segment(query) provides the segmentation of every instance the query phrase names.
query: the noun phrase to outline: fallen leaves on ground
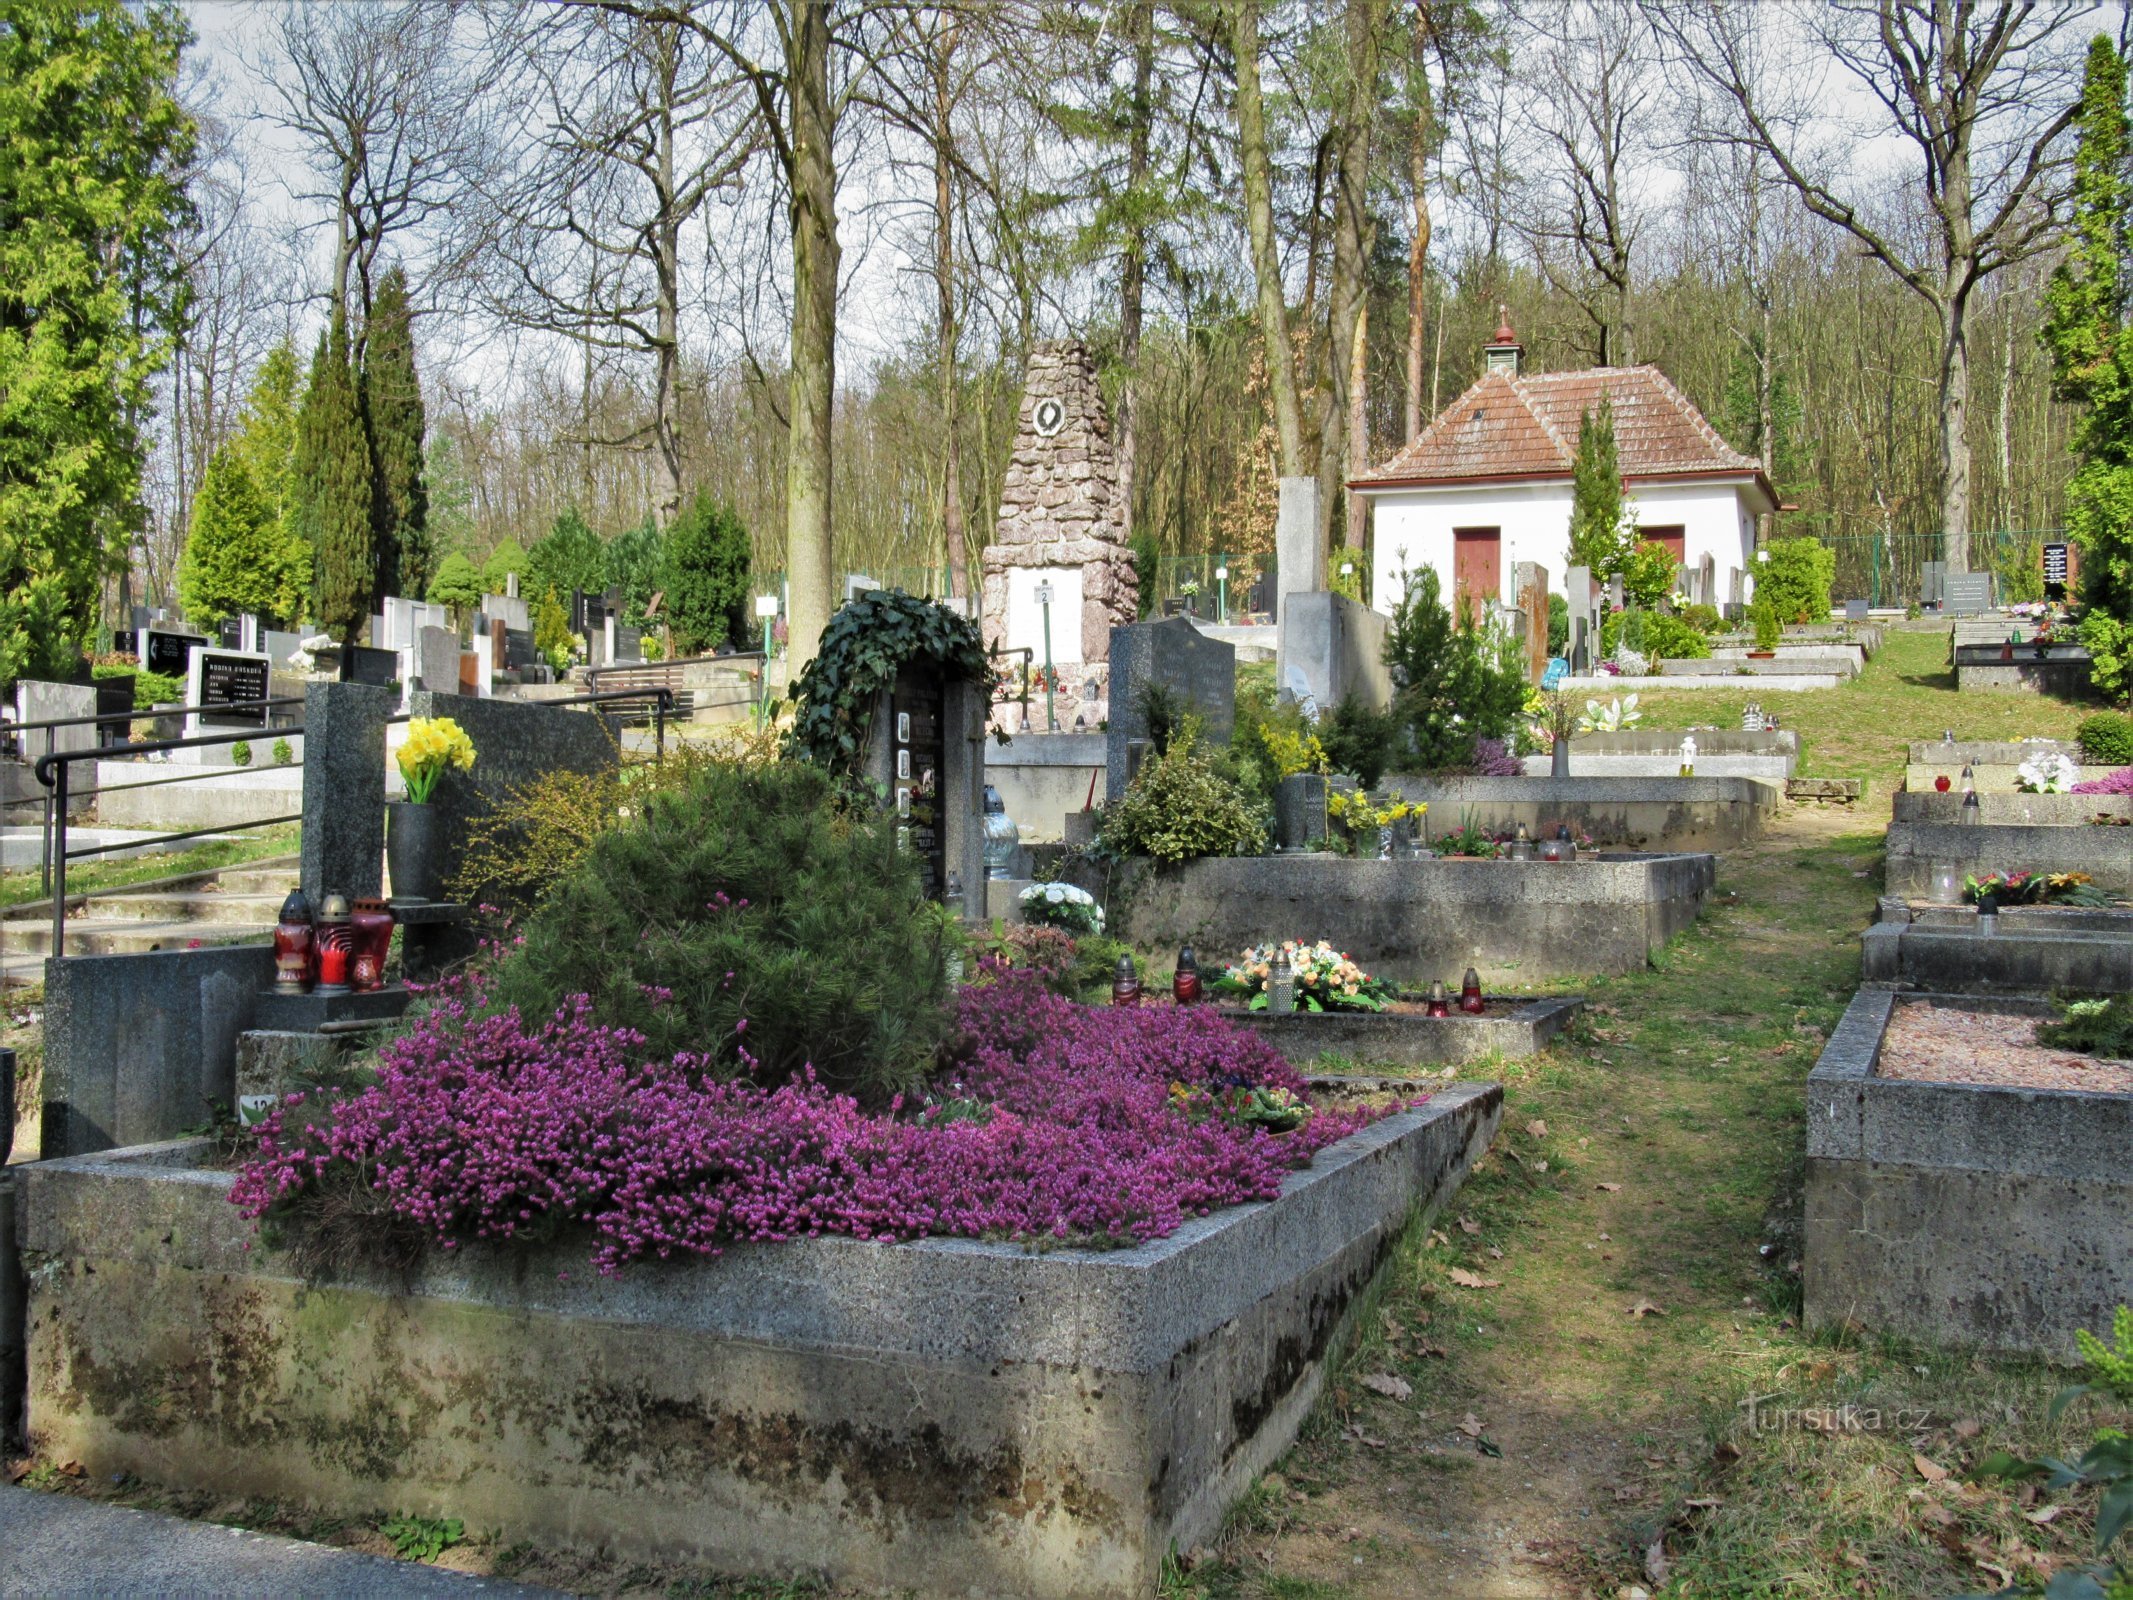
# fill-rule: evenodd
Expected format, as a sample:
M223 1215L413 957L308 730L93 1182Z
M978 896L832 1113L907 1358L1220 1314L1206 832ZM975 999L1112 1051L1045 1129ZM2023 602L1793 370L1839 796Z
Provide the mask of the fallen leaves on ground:
M1535 1119L1526 1124L1525 1131L1529 1136L1537 1139L1545 1137L1548 1132L1547 1123L1541 1119Z
M1471 1410L1458 1425L1458 1431L1470 1438L1479 1439L1485 1431L1485 1426Z
M1920 1477L1930 1483L1938 1484L1947 1480L1950 1476L1949 1470L1933 1462L1919 1453L1913 1453L1913 1465Z
M1360 1380L1365 1388L1398 1401L1404 1401L1412 1397L1412 1386L1396 1375L1384 1372L1368 1374Z
M1480 1225L1469 1215L1462 1214L1458 1222L1461 1231L1470 1235L1478 1235L1481 1231Z
M1480 1289L1500 1287L1500 1281L1483 1277L1458 1268L1453 1268L1448 1273L1449 1279L1454 1285L1470 1289Z
M1646 1298L1639 1298L1633 1305L1625 1309L1627 1314L1640 1321L1647 1315L1666 1315L1664 1309Z
M1595 1185L1597 1190L1609 1193L1619 1193L1622 1188L1622 1184L1611 1182L1600 1182Z

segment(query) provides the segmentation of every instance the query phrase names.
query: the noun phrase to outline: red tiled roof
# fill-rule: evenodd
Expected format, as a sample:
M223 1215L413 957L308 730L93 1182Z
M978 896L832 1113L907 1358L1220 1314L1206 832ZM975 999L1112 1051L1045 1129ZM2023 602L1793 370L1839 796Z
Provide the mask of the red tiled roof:
M1758 463L1735 452L1656 366L1639 366L1544 373L1515 377L1499 372L1487 372L1389 461L1351 481L1359 488L1390 488L1466 480L1570 476L1583 413L1607 397L1612 403L1619 461L1624 478L1759 473Z

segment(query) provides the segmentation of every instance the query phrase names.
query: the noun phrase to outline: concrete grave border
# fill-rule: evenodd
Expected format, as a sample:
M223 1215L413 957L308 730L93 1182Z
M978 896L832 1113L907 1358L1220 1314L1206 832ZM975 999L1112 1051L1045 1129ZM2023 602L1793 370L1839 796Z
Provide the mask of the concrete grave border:
M1808 1325L1850 1322L1926 1340L2074 1362L2076 1329L2103 1330L2117 1304L2133 1302L2133 1164L2133 1095L2021 1089L1881 1078L1876 1073L1885 1029L1898 1001L1946 999L1966 1009L2044 1014L2044 1001L1860 990L1851 1002L1807 1081L1807 1148L1803 1281Z
M839 1581L1048 1600L1152 1592L1165 1554L1214 1537L1228 1506L1295 1438L1356 1307L1408 1222L1446 1202L1491 1140L1503 1112L1500 1084L1457 1084L1326 1149L1271 1202L1227 1208L1142 1246L1108 1251L932 1239L893 1245L830 1237L734 1248L718 1259L641 1263L611 1281L587 1268L583 1243L428 1254L405 1281L349 1272L309 1284L228 1205L232 1174L197 1168L204 1140L147 1146L18 1168L23 1246L29 1263L30 1435L41 1454L175 1485L367 1512L382 1504L542 1542L710 1562L732 1571L825 1570Z

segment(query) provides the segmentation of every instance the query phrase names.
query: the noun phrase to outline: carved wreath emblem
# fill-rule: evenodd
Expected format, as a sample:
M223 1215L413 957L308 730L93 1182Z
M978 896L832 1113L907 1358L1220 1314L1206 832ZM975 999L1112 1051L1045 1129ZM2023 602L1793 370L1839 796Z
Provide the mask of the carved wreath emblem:
M1049 438L1059 434L1064 422L1064 406L1055 396L1039 400L1034 409L1032 423L1037 436Z

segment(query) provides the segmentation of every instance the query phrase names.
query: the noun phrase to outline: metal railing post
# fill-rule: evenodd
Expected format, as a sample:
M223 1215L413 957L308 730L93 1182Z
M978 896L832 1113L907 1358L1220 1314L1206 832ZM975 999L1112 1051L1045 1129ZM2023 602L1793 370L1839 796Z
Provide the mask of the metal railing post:
M672 691L664 686L657 690L655 698L655 746L657 759L663 762L665 738L665 723L668 706L672 698Z
M70 762L63 760L54 763L52 796L54 804L56 847L50 854L51 869L49 887L52 909L50 956L57 958L64 956L66 896L66 823Z
M41 835L40 881L42 892L49 895L51 891L53 828L52 795L47 790L43 812ZM45 730L46 755L50 757L55 747L56 729L47 726Z

